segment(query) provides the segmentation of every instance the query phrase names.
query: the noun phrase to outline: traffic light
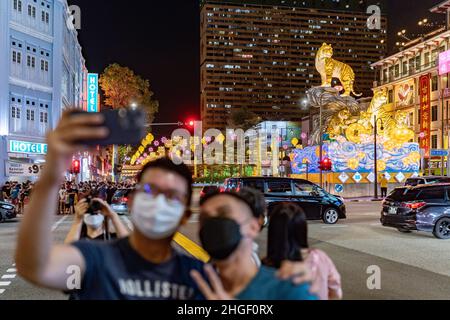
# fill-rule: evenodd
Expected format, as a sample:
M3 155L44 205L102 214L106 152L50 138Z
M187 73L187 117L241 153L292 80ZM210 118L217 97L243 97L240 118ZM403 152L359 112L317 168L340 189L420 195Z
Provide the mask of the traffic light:
M80 161L78 160L73 160L72 164L72 168L71 173L74 174L79 174L80 172Z
M332 162L330 158L324 158L323 160L319 161L319 169L322 171L332 171Z
M187 126L191 128L194 128L195 124L195 121L193 120L188 120L186 123Z

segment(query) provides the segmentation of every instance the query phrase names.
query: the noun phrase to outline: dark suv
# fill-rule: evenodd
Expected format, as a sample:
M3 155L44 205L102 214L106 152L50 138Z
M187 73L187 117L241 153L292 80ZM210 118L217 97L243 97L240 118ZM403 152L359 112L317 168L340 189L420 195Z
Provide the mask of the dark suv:
M412 230L432 232L436 238L443 239L450 239L450 182L443 184L421 185L415 187L402 187L393 190L383 203L383 208L381 214L381 223L385 226L397 228L400 232L411 232Z
M274 205L279 202L294 202L304 209L308 219L313 220L322 220L327 224L333 224L337 223L339 219L346 219L346 209L344 201L341 197L330 194L316 185L306 180L285 178L278 178L262 177L260 178L231 178L226 180L224 184L224 189L228 191L237 191L241 188L246 187L257 189L264 193L268 207L269 216Z

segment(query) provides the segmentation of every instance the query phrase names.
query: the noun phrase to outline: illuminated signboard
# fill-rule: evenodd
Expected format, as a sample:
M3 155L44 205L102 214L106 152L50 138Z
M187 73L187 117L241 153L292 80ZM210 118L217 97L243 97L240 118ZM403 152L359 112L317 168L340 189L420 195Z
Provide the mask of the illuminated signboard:
M440 53L439 58L439 75L450 73L450 50Z
M99 91L98 82L98 74L89 73L87 79L87 92L88 98L87 96L88 101L87 106L87 111L90 112L98 112L98 89Z
M37 143L28 142L22 141L10 140L9 145L9 152L14 153L35 154L42 154L42 155L47 153L47 144Z
M430 153L430 141L431 119L431 99L430 76L428 75L421 76L419 81L420 89L420 111L421 109L420 118L420 129L421 131L420 148L425 151L425 157L429 159Z

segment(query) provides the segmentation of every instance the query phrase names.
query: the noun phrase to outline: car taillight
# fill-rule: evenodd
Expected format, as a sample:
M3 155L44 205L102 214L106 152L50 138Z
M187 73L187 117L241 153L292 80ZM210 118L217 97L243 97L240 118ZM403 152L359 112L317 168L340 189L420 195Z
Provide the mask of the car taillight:
M123 202L128 202L128 197L123 197Z
M414 202L410 203L403 203L402 206L413 210L416 210L426 205L428 203L424 202Z

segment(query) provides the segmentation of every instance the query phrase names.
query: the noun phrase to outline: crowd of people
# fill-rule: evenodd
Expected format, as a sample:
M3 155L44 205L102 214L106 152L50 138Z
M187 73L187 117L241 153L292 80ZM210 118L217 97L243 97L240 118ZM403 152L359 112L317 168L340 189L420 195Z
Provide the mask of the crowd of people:
M78 183L66 181L67 182L62 183L58 193L59 200L58 215L75 214L75 207L79 201L88 197L89 196L95 197L101 199L109 204L111 204L115 192L120 189L130 189L134 188L134 184L131 182L120 182L116 183L112 182L101 182L91 181Z
M14 205L16 210L17 214L23 214L25 206L28 205L30 198L34 185L31 181L27 181L22 183L15 181L7 181L2 187L0 197L0 201L5 201L10 203Z
M35 186L29 207L33 214L25 214L20 227L16 252L16 268L23 278L39 286L69 292L71 299L86 300L228 300L232 299L253 300L293 300L342 299L340 274L326 253L309 247L306 216L301 208L287 203L280 204L271 212L268 227L268 250L261 264L255 243L266 223L264 218L267 214L264 196L255 190L245 189L235 192L211 192L201 199L198 235L202 246L210 258L208 264L181 253L172 246L174 235L190 220L193 188L192 174L185 164L177 165L167 158L158 159L145 165L136 179L137 183L129 199L130 214L133 225L132 230L125 229L104 198L108 196L108 185L95 186L95 197L88 196L75 205L76 219L64 244L53 243L51 232L53 205L58 198L58 190L62 189L59 172L63 172L66 159L79 148L76 142L83 138L99 139L105 136L105 130L88 126L101 122L101 118L80 116L76 118L64 116L58 128L48 136L47 167L53 169L45 171ZM78 286L67 288L68 270L71 266L78 266L82 278ZM111 219L116 231L115 241L105 236L108 227L105 218ZM89 183L80 189L93 189ZM88 232L81 232L84 223Z

